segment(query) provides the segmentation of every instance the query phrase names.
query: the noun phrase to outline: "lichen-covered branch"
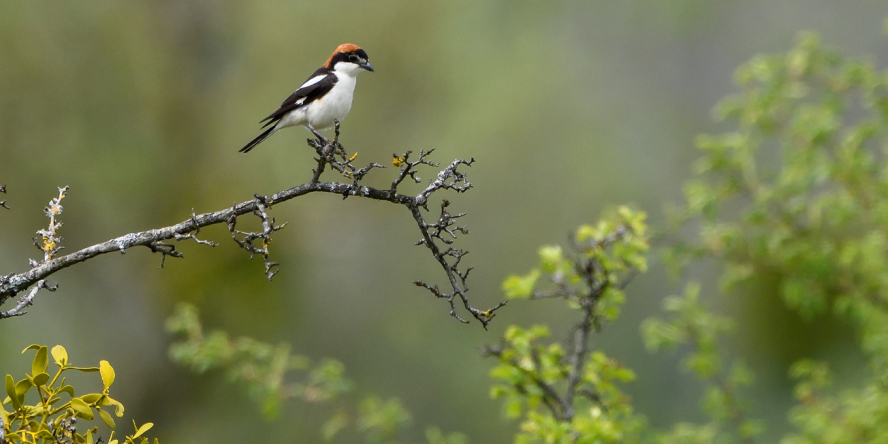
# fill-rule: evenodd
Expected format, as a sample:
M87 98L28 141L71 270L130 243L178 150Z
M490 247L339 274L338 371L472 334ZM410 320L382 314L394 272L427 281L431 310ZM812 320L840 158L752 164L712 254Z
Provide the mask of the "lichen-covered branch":
M235 242L252 256L262 255L265 265L265 273L270 281L279 270L279 264L270 260L271 233L284 228L285 224L277 225L268 213L272 206L314 192L338 194L344 197L354 196L393 203L406 207L416 222L421 234L420 245L425 245L444 270L451 288L446 291L417 282L451 304L451 315L463 322L467 322L456 313L454 301L457 297L465 309L485 327L504 302L488 310L481 310L470 305L466 280L471 269L459 269L461 258L469 252L449 246L457 236L468 232L464 226L456 226L454 221L466 214L450 214L446 209L450 201L443 200L441 213L434 222L428 222L422 211L428 211L427 203L432 194L440 190L450 190L463 193L472 187L465 173L457 169L461 166L471 166L474 160L456 160L439 172L418 195L400 193L398 187L407 176L419 183L417 166L438 166L426 158L433 150L421 152L418 161L409 161L410 151L396 158L395 165L400 167L399 174L388 190L361 185L360 180L373 169L386 167L375 162L359 169L352 163L358 154L349 156L339 142L339 126L337 122L335 139L309 139L308 144L318 153L317 165L309 182L269 195L257 195L252 199L215 212L195 214L193 210L189 218L175 225L126 234L59 257L56 253L62 248L55 231L62 225L54 219L62 211L59 203L67 191L67 187L60 189L60 196L49 203L47 214L50 218L49 229L38 231L42 240L34 239L44 254L43 262L32 261L30 270L0 276L0 305L63 269L104 254L116 252L125 253L133 247L144 247L161 255L161 267L167 256L180 258L184 255L169 240L181 241L191 239L199 244L215 246L215 242L198 239L197 235L201 228L218 224L226 224ZM262 232L248 232L236 230L237 218L250 214L261 220ZM349 179L348 183L320 180L328 165L339 174ZM31 303L36 292L31 292L26 305ZM18 313L18 306L10 312Z

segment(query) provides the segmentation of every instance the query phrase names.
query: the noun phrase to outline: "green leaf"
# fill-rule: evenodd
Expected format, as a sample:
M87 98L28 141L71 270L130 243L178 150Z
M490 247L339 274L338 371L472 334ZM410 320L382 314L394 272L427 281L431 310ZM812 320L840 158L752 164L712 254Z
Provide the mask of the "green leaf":
M99 409L99 415L100 415L102 419L109 428L113 429L117 426L116 425L113 419L110 414L107 411Z
M348 425L348 415L344 412L340 411L323 424L321 430L323 438L326 442L332 440L338 432Z
M581 242L595 237L597 233L594 227L590 225L586 224L579 227L577 231L577 240Z
M517 418L521 416L523 410L519 398L511 398L506 404L505 408L505 412L508 417L513 418Z
M80 399L81 399L88 404L93 404L105 395L97 393L92 393L94 394L89 394L81 396Z
M42 346L38 344L31 344L23 350L22 350L21 354L23 354L28 351L34 349L38 349Z
M554 274L557 270L563 258L563 253L560 245L550 245L541 247L538 252L541 262L541 267L543 271L550 274Z
M115 406L115 415L119 418L123 417L124 413L124 408L123 404L118 401L113 399L109 397L107 398L110 403L111 404Z
M429 444L467 444L468 440L466 436L460 433L452 433L446 436L436 427L428 427L426 430L426 438Z
M70 403L71 407L76 413L80 417L84 419L91 420L95 417L91 409L86 402L79 398L73 398Z
M14 409L18 410L21 406L21 404L18 400L18 397L15 390L15 381L11 375L7 374L5 380L5 390L12 402Z
M66 368L83 372L98 372L101 370L97 367L68 367Z
M762 434L765 430L765 423L760 420L745 420L740 426L740 433L743 438L750 438Z
M39 387L44 385L49 381L50 377L47 373L43 372L33 377L33 381L35 385Z
M15 384L15 390L16 394L20 397L22 403L24 396L31 387L33 387L33 383L28 379L26 378L19 381Z
M502 283L502 288L508 298L529 298L533 293L536 283L540 276L540 271L535 269L525 276L511 275Z
M107 361L103 360L100 363L100 370L101 376L104 386L106 390L113 384L115 377L115 372L112 366Z
M152 428L154 424L149 422L138 428L136 432L132 437L133 439L137 438ZM135 421L134 423L134 428L135 426Z
M59 389L59 393L64 392L68 393L72 398L76 396L75 391L73 387L69 385L64 385Z
M58 345L52 348L51 353L54 359L55 363L61 367L67 365L68 359L68 355L66 349L62 345Z
M37 375L46 371L48 367L47 347L43 346L39 347L37 352L32 363L32 375Z

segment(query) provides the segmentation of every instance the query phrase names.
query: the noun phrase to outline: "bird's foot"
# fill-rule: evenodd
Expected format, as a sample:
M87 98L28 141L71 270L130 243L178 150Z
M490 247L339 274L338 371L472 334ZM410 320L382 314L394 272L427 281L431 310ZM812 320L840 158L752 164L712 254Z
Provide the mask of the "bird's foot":
M313 128L309 128L310 130L319 141L324 145L328 145L331 141Z

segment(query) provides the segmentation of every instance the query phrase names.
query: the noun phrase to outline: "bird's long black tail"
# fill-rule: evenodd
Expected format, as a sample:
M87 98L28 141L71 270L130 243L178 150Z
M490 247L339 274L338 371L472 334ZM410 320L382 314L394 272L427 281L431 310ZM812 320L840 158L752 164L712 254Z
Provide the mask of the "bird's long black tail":
M255 138L245 146L238 151L242 153L247 153L257 145L263 141L272 134L275 130L275 125L263 132Z

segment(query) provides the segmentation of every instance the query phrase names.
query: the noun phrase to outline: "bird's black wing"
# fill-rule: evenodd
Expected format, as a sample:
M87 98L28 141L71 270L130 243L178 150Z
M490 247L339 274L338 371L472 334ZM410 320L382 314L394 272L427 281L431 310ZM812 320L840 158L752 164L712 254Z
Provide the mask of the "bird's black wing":
M260 121L260 123L265 122L263 128L278 122L284 115L293 110L306 105L314 101L328 93L338 81L337 76L328 68L320 68L304 82L302 86L294 92L282 103L278 109L268 116Z

